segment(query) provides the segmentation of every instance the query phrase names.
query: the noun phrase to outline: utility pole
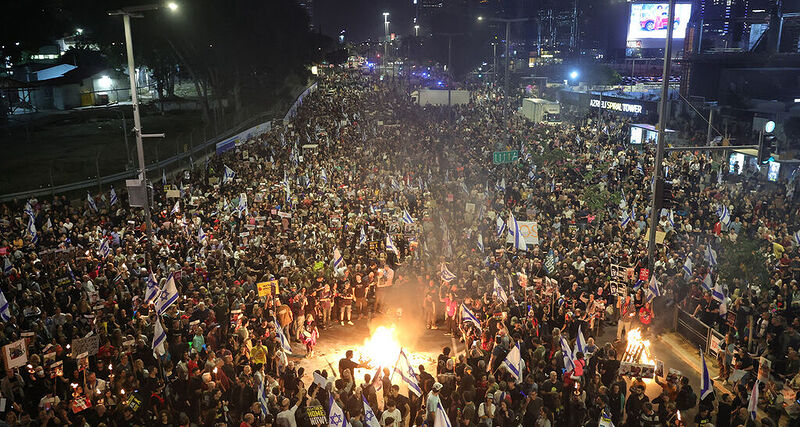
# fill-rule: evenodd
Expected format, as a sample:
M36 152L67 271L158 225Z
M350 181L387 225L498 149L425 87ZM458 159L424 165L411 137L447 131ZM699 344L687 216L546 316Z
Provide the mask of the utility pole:
M671 68L671 58L673 34L673 26L676 0L669 0L667 34L663 65L661 95L659 113L656 154L653 174L655 179L652 181L651 192L651 202L650 225L648 240L648 267L651 274L655 274L653 270L655 262L656 242L655 243L656 230L660 216L660 207L657 212L657 207L661 205L657 199L663 196L655 193L657 188L663 188L662 164L665 151L665 131L668 118L667 110L669 90L669 79Z

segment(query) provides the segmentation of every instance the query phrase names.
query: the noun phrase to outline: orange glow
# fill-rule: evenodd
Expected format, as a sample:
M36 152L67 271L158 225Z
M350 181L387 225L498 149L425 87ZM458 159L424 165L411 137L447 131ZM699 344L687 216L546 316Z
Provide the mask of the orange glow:
M389 367L394 366L401 350L401 346L397 338L396 327L393 325L389 327L382 326L378 327L368 339L366 339L362 347L358 350L359 354L357 355L362 362L372 368L376 368L380 366Z

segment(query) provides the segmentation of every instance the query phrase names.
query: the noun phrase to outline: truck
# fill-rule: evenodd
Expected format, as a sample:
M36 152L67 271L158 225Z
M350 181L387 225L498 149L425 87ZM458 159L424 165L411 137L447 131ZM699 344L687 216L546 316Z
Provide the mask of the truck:
M411 92L412 102L421 106L432 105L439 106L468 104L470 101L470 91L466 90L429 89L419 89L421 90Z
M523 116L532 121L537 123L541 122L554 123L560 123L560 104L557 102L544 99L534 98L524 98L520 112Z

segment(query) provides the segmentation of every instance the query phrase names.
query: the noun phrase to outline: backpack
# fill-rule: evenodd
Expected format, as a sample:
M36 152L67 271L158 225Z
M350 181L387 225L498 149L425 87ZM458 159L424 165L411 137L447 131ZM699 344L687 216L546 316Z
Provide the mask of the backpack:
M687 410L693 408L697 405L697 396L691 387L687 385L688 391L683 390L678 397L676 404L677 409L682 410Z

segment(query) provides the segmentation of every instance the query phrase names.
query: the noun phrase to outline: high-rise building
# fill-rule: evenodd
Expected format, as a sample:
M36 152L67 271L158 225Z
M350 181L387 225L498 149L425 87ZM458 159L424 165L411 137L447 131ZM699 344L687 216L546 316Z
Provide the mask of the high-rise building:
M310 28L314 29L314 0L298 0L299 5L307 11L309 18L309 24Z

